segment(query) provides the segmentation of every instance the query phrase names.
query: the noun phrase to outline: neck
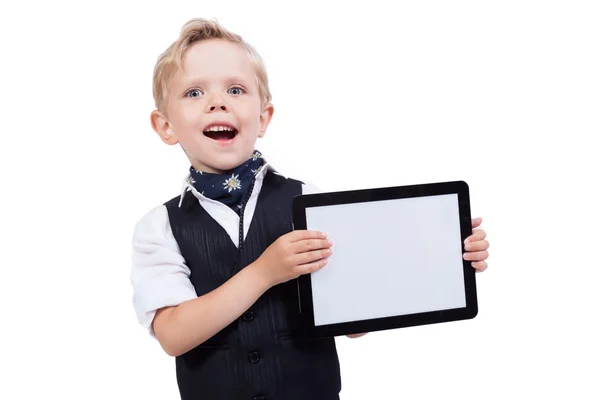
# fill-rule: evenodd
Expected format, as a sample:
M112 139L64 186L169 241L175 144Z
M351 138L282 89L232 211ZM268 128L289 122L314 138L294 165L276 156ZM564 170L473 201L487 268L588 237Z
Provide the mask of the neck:
M218 175L222 175L227 174L245 164L254 157L255 154L261 154L255 150L241 163L231 168L226 170L222 170L216 169L196 161L191 161L191 166L197 171L203 173Z

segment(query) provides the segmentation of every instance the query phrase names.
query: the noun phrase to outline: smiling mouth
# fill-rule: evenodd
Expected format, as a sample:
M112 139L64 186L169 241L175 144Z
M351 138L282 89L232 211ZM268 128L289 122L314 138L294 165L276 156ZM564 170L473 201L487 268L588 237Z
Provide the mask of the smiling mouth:
M227 126L213 126L203 131L204 135L214 140L219 141L226 141L234 139L238 133L237 129Z

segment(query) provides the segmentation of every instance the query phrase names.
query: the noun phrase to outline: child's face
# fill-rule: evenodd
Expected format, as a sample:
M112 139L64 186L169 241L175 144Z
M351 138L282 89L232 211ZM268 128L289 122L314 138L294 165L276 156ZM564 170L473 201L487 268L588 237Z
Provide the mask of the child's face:
M263 136L272 116L273 108L270 104L262 108L254 69L248 56L240 46L223 40L211 40L196 43L187 52L183 61L183 71L178 71L173 78L170 86L167 111L168 116L162 116L156 120L153 115L153 125L164 141L170 144L180 143L193 166L200 171L219 173L235 168L251 157L257 138Z

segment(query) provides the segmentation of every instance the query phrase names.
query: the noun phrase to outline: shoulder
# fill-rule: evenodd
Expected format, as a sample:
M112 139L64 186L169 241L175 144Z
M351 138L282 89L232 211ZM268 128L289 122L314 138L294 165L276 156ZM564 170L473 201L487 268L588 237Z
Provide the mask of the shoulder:
M287 177L279 176L279 179L287 181L299 186L300 186L301 192L304 195L321 193L322 191L317 185L310 181L296 179L291 177Z
M180 195L172 198L164 203L163 204L162 206L166 207L170 207L179 205L181 200L181 197L184 196L185 198L185 194L188 192L186 191ZM161 206L157 207L158 208Z
M146 239L151 236L164 235L170 228L167 210L164 204L155 207L145 212L136 222L134 226L133 240L135 242L141 239Z
M313 182L299 179L293 177L287 176L277 171L278 170L271 169L272 175L276 180L291 182L300 185L302 189L302 194L307 194L320 193L321 191L318 186L316 186Z
M312 194L321 193L322 191L317 185L312 182L308 181L305 181L302 186L303 190L303 194Z
M141 226L147 225L151 225L160 220L163 219L166 214L166 208L165 204L160 204L146 211L136 222L136 227Z

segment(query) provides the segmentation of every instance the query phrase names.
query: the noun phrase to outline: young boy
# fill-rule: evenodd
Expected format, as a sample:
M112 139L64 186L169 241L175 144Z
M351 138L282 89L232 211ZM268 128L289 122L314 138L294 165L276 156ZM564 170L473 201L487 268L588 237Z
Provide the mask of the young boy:
M158 341L167 354L175 357L178 386L183 400L200 399L286 399L337 400L341 387L340 370L334 338L310 341L302 337L294 278L324 268L333 246L324 233L309 231L292 231L291 210L293 197L312 190L301 182L278 175L255 148L256 139L264 136L274 111L265 70L261 59L252 47L214 22L197 19L186 23L179 37L159 59L155 69L153 90L157 109L151 113L151 126L168 145L180 144L191 164L181 195L149 211L136 225L134 231L132 281L134 292L134 305L139 321ZM476 231L471 239L471 252L464 254L480 270L486 269L487 245L484 231Z

